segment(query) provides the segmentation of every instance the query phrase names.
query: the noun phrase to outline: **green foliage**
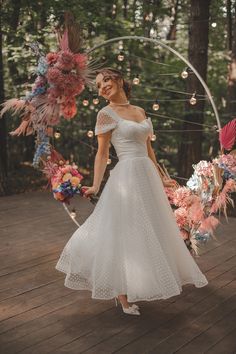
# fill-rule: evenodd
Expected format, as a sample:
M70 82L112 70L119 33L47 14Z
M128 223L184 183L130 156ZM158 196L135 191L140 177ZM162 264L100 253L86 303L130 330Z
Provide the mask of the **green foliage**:
M57 46L55 34L52 29L61 22L64 11L69 10L73 13L80 24L84 39L83 50L87 50L109 38L130 35L147 36L165 40L174 18L175 0L151 1L138 0L127 1L128 8L124 7L125 1L117 0L112 1L76 0L37 0L33 1L25 0L18 1L8 0L3 3L4 61L5 90L7 98L24 96L26 91L31 89L34 78L36 59L27 45L37 40L44 51L55 50ZM123 41L125 60L121 63L117 59L120 50L118 42L101 48L91 53L91 57L101 62L105 60L105 64L121 69L131 81L138 73L141 81L139 86L133 85L132 103L143 107L147 113L155 113L152 109L152 105L157 97L160 102L160 109L157 113L170 118L166 118L152 115L153 124L157 132L157 139L153 144L159 160L163 161L172 173L176 173L177 163L177 151L182 134L165 130L178 130L182 128L182 122L173 118L184 119L185 99L191 97L168 91L168 89L175 91L186 91L185 82L180 75L185 66L182 62L171 53L152 43L133 41ZM61 119L59 128L62 134L61 139L53 141L56 147L66 158L74 159L85 170L92 171L97 139L87 137L87 130L94 128L97 112L104 104L104 100L96 107L92 102L92 98L96 93L85 90L78 101L78 115L70 122ZM226 77L227 73L226 26L224 0L212 3L211 12L211 17L217 24L217 28L210 27L209 61L208 82L221 114L224 114L225 107L223 105L227 87ZM168 43L187 58L188 35L189 1L180 0L177 16L177 26L176 39ZM9 149L10 167L15 168L17 163L31 160L33 153L33 143L32 138L24 137L19 139L10 137L8 145ZM204 157L209 158L209 147L213 145L217 149L217 133L207 131L204 136L203 147ZM216 124L210 104L206 102L205 123L211 126ZM14 118L8 118L8 130L14 129L20 121ZM83 106L81 101L87 97L91 104L87 107ZM114 158L111 167L116 162Z

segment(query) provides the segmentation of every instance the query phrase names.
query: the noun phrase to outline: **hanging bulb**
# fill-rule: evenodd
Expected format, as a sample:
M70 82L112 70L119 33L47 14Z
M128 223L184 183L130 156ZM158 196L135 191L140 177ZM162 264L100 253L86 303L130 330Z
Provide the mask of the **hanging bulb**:
M84 107L85 106L88 106L89 104L89 100L88 99L84 99L82 103Z
M57 140L58 139L61 137L61 134L59 130L56 130L54 134L54 136Z
M158 111L160 107L158 101L156 100L153 105L152 107L154 111Z
M151 138L151 141L156 141L157 138L155 134L153 134Z
M124 59L124 53L122 52L120 52L117 57L118 61L123 61Z
M139 85L140 81L139 75L135 75L137 76L133 79L133 84L135 85Z
M123 41L122 40L118 42L118 48L119 50L123 50Z
M108 158L107 163L107 165L110 165L111 164L111 160L112 159Z
M96 98L93 99L93 104L95 105L99 104L99 100L97 96Z
M71 218L75 219L74 218L76 217L76 213L75 208L73 208L70 214Z
M92 138L94 136L94 132L91 130L90 130L87 132L87 136L90 138Z
M193 93L193 94L189 101L191 105L195 105L197 103L196 94L197 93Z
M181 74L181 77L184 79L188 78L188 74L189 76L187 69L187 68L183 70Z

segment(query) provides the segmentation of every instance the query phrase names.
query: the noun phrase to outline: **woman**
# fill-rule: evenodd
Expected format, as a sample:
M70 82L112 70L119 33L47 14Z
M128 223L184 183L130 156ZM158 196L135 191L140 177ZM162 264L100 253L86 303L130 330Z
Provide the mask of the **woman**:
M112 170L94 211L73 235L66 245L56 266L57 269L66 273L65 286L78 290L84 289L92 291L92 298L103 299L118 298L125 313L133 315L140 315L139 306L130 303L143 300L148 301L159 299L164 299L180 294L183 285L189 283L199 287L207 285L208 281L202 273L187 249L181 236L163 186L174 187L176 182L172 180L162 180L150 139L153 133L152 121L145 117L144 109L132 105L128 102L129 92L129 86L119 71L108 68L100 71L96 77L96 83L99 95L109 101L108 105L98 112L95 133L98 138L98 150L95 158L93 186L86 188L85 197L98 194L107 164L110 142L114 145L119 161Z

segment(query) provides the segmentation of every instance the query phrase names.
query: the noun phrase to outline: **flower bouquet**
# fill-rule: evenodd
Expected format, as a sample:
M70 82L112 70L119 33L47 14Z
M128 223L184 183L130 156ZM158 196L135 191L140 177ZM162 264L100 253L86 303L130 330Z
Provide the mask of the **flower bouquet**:
M236 151L234 150L227 154L224 153L224 148L228 150L232 149L236 136L236 119L227 124L220 132L221 154L211 162L205 161L201 161L197 164L193 165L194 173L187 182L186 186L177 188L173 190L166 189L167 196L174 209L174 213L181 235L190 251L194 254L199 254L200 247L212 237L214 237L214 231L220 222L217 216L222 210L227 220L227 205L230 204L234 207L234 203L230 196L231 193L236 192Z

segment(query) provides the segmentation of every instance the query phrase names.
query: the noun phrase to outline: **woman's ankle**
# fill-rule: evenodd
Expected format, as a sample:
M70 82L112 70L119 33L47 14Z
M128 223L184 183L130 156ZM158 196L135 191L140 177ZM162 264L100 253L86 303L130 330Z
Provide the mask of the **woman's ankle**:
M121 294L123 295L118 295L118 298L123 307L124 307L128 308L129 306L129 304L127 300L127 295L125 295Z

